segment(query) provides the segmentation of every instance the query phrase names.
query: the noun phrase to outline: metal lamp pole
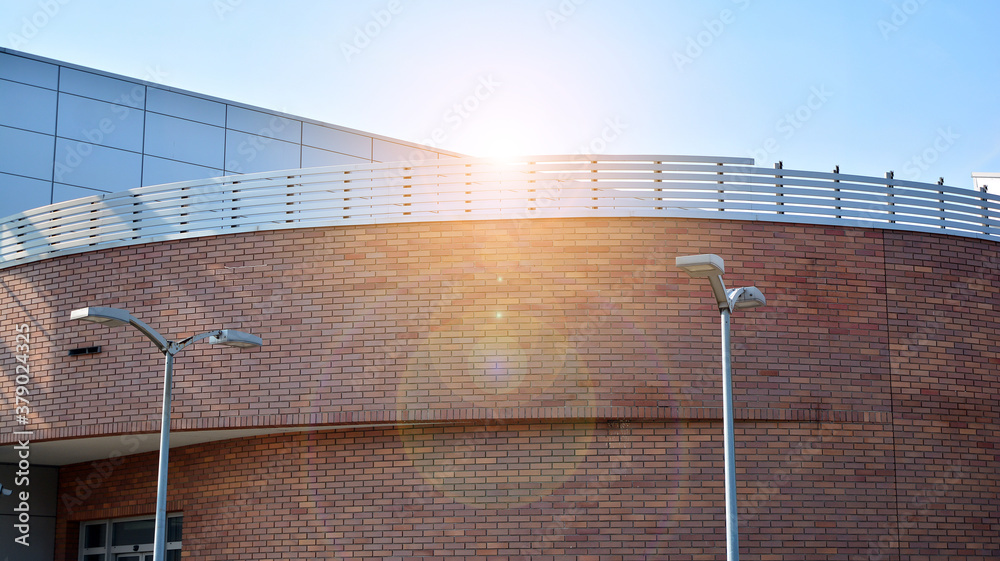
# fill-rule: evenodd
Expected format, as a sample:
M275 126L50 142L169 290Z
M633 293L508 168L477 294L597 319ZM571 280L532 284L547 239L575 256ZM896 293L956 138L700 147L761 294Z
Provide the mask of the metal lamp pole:
M177 341L170 341L146 324L124 310L107 307L89 307L71 311L70 319L100 323L108 326L131 325L152 341L165 356L164 382L162 406L161 427L155 518L154 547L154 561L165 561L166 543L166 503L168 472L172 375L174 356L189 345L198 341L208 338L210 343L242 348L258 347L262 345L261 337L234 330L214 330Z
M735 465L734 434L730 329L730 316L732 311L765 305L766 301L762 293L755 287L746 287L727 290L723 282L724 262L719 256L712 254L676 257L676 266L686 271L690 276L698 278L703 277L708 278L719 307L721 318L724 430L724 462L727 545L727 561L738 561L739 555Z

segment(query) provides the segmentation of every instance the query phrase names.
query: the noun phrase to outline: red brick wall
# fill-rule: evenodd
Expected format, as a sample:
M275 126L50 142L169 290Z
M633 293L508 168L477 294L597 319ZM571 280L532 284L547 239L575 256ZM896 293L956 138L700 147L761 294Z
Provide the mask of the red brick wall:
M669 423L635 422L625 425L594 421L558 424L428 427L327 432L241 439L178 449L172 455L169 509L184 512L184 551L190 558L206 560L388 557L425 558L458 557L471 558L719 558L725 555L720 427L718 423L677 421ZM891 486L886 485L888 428L869 435L866 426L768 422L740 429L742 549L754 558L784 554L793 557L857 558L871 548L870 542L891 531L895 518ZM125 497L151 506L155 499L156 454L134 456L93 487L80 483L99 470L86 464L63 469L60 496L91 495L87 501L59 513L68 527L73 520L138 514L122 502ZM76 551L71 542L56 558L73 559Z
M894 249L887 257L886 289L893 304L888 313L888 330L891 335L894 435L897 467L896 482L899 494L900 549L925 558L946 553L952 558L1000 557L1000 420L1000 355L997 351L1000 324L997 320L997 291L1000 286L1000 253L997 244L964 239L885 233L886 245Z
M267 348L248 352L196 344L178 355L174 412L194 429L212 427L226 417L391 411L434 416L454 409L588 406L717 407L718 320L706 285L688 278L671 265L676 254L716 250L727 259L729 284L757 283L773 302L765 311L734 315L733 341L739 370L736 382L744 407L889 410L887 341L880 233L750 223L611 219L449 223L337 228L241 235L146 245L63 258L2 271L11 290L0 305L9 321L35 322L39 390L35 426L58 436L75 431L107 433L103 424L158 421L161 357L135 330L66 321L72 308L104 304L127 309L162 333L178 338L217 326L248 330L267 339ZM102 354L66 358L68 349L100 344ZM814 376L819 365L826 371L822 383Z
M63 321L75 306L106 305L126 308L165 334L180 337L222 325L264 336L268 347L250 352L193 345L176 360L174 430L321 423L449 422L454 428L377 429L249 439L179 450L170 484L190 481L190 492L173 491L173 505L186 513L185 549L210 560L207 543L266 548L244 532L299 540L285 516L329 533L329 516L343 516L344 538L309 537L329 555L361 556L365 545L402 548L408 539L428 556L452 547L474 557L480 544L497 556L544 555L536 547L571 554L718 558L723 538L718 369L718 318L707 287L673 268L675 255L713 251L726 259L728 286L757 285L768 297L768 307L732 316L743 554L759 558L899 559L992 558L1000 554L998 517L996 306L1000 257L994 242L924 234L767 223L641 219L576 219L364 226L259 233L144 245L62 258L1 270L0 308L7 324L32 323L35 439L154 431L159 415L161 358L140 335L125 328L110 329ZM87 502L61 518L62 552L75 556L75 520L152 512L155 457L143 454L103 485L111 502ZM461 451L439 483L426 484L407 444L410 433L430 435L429 459ZM254 528L232 523L233 538L198 533L229 526L214 509L252 504ZM396 509L428 522L360 523L366 517ZM62 494L93 467L83 464L63 470ZM247 486L212 499L232 482L209 483L239 473ZM67 349L102 344L100 355L66 358ZM631 418L631 429L613 431L596 419ZM501 474L484 468L498 459L523 462ZM278 498L251 498L251 489L274 485ZM9 326L0 359L10 365L13 328ZM559 501L532 500L548 483ZM9 442L14 421L4 416L0 442ZM288 468L297 475L283 483L268 474ZM366 473L326 473L348 463ZM276 552L246 551L244 558L279 557ZM552 456L581 458L548 469ZM611 453L615 434L628 445ZM314 501L305 489L322 490Z

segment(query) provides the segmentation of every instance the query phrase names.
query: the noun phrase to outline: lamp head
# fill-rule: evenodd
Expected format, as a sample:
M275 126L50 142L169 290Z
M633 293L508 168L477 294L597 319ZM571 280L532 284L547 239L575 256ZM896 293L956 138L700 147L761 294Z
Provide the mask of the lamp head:
M88 307L74 310L71 312L70 319L79 320L103 324L110 327L129 324L133 318L129 312L120 309L108 307Z
M262 346L263 342L260 337L247 333L236 330L227 330L221 330L215 335L209 337L209 344L220 344L233 347L242 348L249 348Z
M699 254L701 255L678 256L675 262L676 266L682 269L693 277L705 277L718 276L724 274L724 262L722 258L714 254Z
M720 309L725 309L729 307L729 302L724 282L722 278L724 271L724 262L722 258L713 254L699 254L701 255L680 256L676 258L675 264L694 278L704 278L708 279L717 303Z
M743 310L765 305L766 299L760 290L752 286L733 289L729 291L728 296L729 305L732 311Z

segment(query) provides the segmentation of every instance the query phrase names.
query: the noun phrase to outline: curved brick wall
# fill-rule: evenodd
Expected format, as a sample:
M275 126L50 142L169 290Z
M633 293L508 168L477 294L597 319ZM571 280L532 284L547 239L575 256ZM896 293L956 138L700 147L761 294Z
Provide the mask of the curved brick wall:
M0 308L8 325L31 322L35 440L150 432L158 429L161 358L143 337L125 328L109 329L64 321L76 306L105 305L126 308L164 334L181 337L221 325L264 336L266 348L247 352L201 345L184 350L175 364L174 430L287 425L377 425L301 434L253 437L180 448L172 453L170 508L185 512L184 550L199 559L323 556L482 556L719 557L724 551L718 319L707 287L671 267L678 254L713 252L726 258L728 286L755 284L768 296L767 308L734 315L733 330L741 550L752 558L902 559L993 558L1000 554L997 457L1000 378L997 374L995 288L1000 282L1000 255L994 242L930 234L755 222L612 218L383 225L266 232L142 245L47 260L1 270ZM75 559L78 520L152 513L156 454L138 454L94 480L91 463L61 468L60 497L76 496L82 480L97 484L80 503L61 501L56 558ZM65 357L67 349L101 344L99 355ZM11 326L0 359L11 365L14 334ZM1 443L12 443L13 420L5 416Z

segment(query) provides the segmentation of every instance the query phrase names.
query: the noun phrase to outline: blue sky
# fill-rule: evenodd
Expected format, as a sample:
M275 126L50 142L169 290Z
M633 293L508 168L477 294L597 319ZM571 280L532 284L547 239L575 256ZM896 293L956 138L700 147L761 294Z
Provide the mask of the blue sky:
M839 164L842 172L881 176L890 169L900 178L970 187L972 171L1000 171L1000 113L997 108L1000 49L995 41L1000 2L927 0L709 0L695 1L549 0L459 1L403 0L351 1L179 0L163 2L56 0L5 0L0 6L0 43L5 47L372 132L474 155L577 153L583 151L625 154L688 154L756 157L758 165L826 171Z

